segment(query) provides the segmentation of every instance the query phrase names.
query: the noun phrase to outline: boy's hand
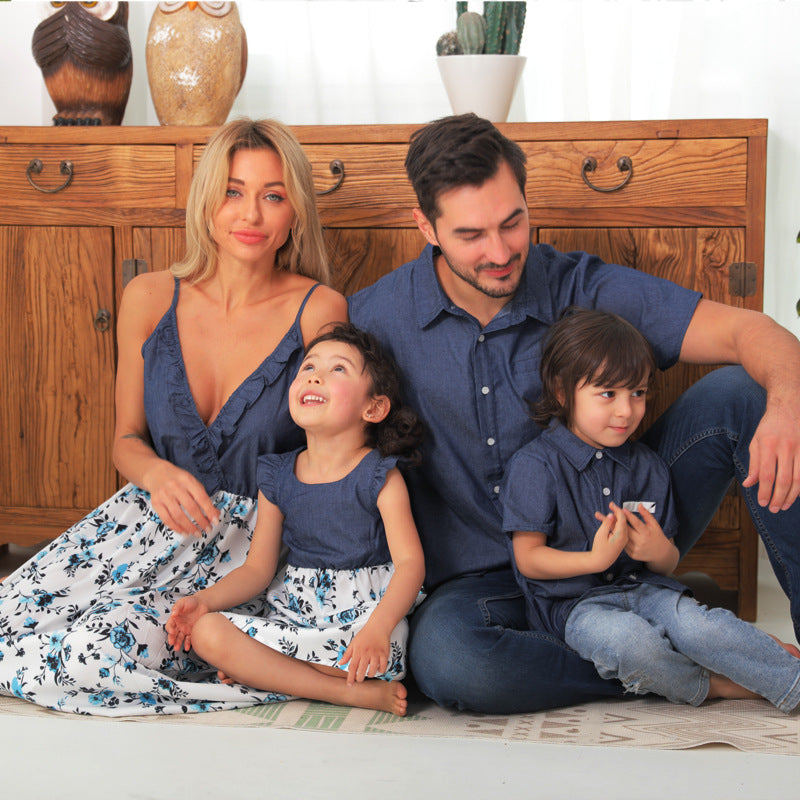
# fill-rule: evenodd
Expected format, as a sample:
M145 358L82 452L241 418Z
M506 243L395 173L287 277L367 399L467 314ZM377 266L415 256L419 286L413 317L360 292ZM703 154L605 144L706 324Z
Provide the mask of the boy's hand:
M595 512L595 518L602 523L596 532L591 551L596 560L594 572L599 572L609 567L614 563L625 548L628 541L628 527L626 519L621 509L613 503L609 505L611 512L605 515L599 512Z
M679 560L679 554L673 542L667 538L658 522L649 510L640 504L637 509L639 516L631 511L625 510L629 533L626 551L633 559L644 562L652 571L662 574L668 574L674 570Z
M648 562L661 556L669 542L657 520L647 508L640 504L637 509L638 514L626 509L624 511L629 533L625 550L633 559L644 562Z

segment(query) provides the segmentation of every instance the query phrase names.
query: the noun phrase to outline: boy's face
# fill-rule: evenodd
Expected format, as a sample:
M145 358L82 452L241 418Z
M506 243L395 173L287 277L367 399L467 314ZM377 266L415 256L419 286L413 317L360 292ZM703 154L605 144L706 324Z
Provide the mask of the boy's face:
M614 447L623 444L637 428L644 416L648 383L646 379L634 388L597 386L587 382L578 387L575 392L570 430L582 440L595 448Z

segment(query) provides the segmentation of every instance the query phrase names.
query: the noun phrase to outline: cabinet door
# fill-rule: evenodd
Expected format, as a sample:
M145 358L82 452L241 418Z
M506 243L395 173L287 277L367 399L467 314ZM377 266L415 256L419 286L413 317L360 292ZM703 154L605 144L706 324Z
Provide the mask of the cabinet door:
M0 283L0 341L5 342L0 355L3 377L0 392L0 462L5 466L0 475L0 542L11 541L31 544L56 535L115 491L115 474L112 464L114 347L113 332L112 229L86 228L16 226L0 228L0 262L5 265Z
M133 228L133 258L146 261L146 271L154 271L167 269L175 262L184 257L185 253L185 231L184 227L174 228L164 227L166 228Z
M417 257L425 244L424 238L416 227L412 228L378 229L355 229L333 228L325 230L325 239L330 260L332 284L335 289L348 296L369 285L401 265Z

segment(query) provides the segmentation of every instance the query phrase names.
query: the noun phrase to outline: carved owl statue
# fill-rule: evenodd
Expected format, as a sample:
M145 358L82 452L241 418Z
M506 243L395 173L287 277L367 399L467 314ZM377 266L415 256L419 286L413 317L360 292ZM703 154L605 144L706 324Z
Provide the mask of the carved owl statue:
M121 125L132 81L132 56L127 27L128 19L128 2L51 2L51 14L35 28L32 41L33 55L42 72L47 90L57 110L53 120L56 125Z
M146 61L151 95L157 116L162 125L220 125L225 122L244 79L247 65L247 40L234 2L160 2L151 17L146 46Z

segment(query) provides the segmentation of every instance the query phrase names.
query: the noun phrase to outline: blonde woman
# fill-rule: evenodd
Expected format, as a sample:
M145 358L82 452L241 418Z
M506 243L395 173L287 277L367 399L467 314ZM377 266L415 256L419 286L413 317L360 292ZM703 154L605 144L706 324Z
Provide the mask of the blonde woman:
M130 484L15 572L0 586L0 690L58 710L108 715L186 712L240 706L276 698L217 682L207 664L167 646L163 625L175 599L216 580L244 562L256 514L256 455L287 451L302 442L301 433L288 416L287 390L303 357L304 346L327 323L346 320L345 298L327 286L328 270L309 163L289 129L273 121L236 120L223 126L211 139L197 168L187 206L187 254L168 271L140 275L126 287L119 313L114 462ZM257 597L247 608L257 613L263 600Z

